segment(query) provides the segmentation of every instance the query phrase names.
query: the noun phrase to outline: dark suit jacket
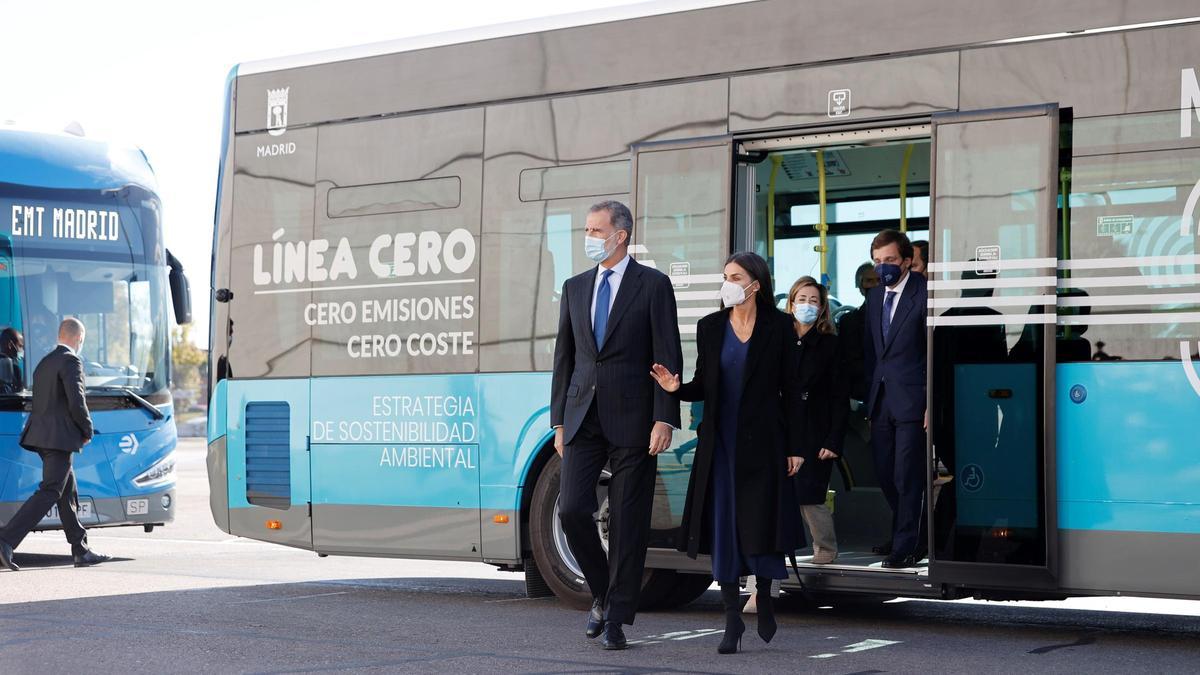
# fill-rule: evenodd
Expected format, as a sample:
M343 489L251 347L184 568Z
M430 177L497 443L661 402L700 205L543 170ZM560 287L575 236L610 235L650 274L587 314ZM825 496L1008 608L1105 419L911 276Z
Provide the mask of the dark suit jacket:
M603 348L597 351L592 325L591 305L597 270L593 268L564 282L560 303L560 317L557 341L555 346L551 406L551 425L564 427L564 444L571 443L594 400L600 423L608 441L617 447L647 447L653 423L661 421L678 428L680 424L679 404L676 399L659 388L650 375L651 367L656 361L674 372L679 372L682 362L675 298L669 277L656 270L643 266L630 259L610 311Z
M760 311L749 343L738 419L735 454L734 485L737 525L742 554L748 555L782 552L789 555L802 546L805 539L799 521L794 482L786 477L786 457L800 455L801 434L800 415L799 351L791 317L775 310L766 315ZM713 465L720 405L721 355L730 310L721 310L700 319L697 329L697 359L694 377L674 394L684 401L704 401L705 416L698 429L698 440L681 527L679 548L691 556L711 552L711 514L709 489L714 471L725 469Z
M903 292L895 301L897 305L891 324L888 343L884 343L882 333L882 319L886 287L881 285L869 291L866 304L866 331L864 337L864 367L868 378L866 403L872 417L885 399L889 410L899 422L920 422L924 419L926 404L927 318L927 282L923 276L911 271Z
M33 381L33 409L20 438L20 445L28 450L48 449L77 453L93 436L92 421L86 404L83 368L80 358L65 347L60 345L41 360L35 369Z
M825 504L832 469L837 460L819 460L819 450L826 448L841 456L849 413L849 381L845 374L845 354L838 335L820 333L813 329L801 341L800 352L799 387L801 391L802 420L800 452L805 461L796 476L799 502L803 504Z
M850 396L859 401L865 401L867 396L867 378L864 363L865 307L858 307L843 314L838 321L838 336L844 361L844 376L848 382Z

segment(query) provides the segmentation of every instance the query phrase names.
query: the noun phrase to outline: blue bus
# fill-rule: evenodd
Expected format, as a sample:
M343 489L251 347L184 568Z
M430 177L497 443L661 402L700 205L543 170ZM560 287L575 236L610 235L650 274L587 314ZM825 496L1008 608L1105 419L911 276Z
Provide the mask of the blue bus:
M1200 598L1194 559L1200 548L1200 453L1190 421L1200 416L1200 281L1196 210L1200 195L1200 21L1191 2L1092 2L1086 14L1036 0L960 5L913 0L871 25L869 3L766 0L687 10L638 7L643 14L380 45L239 65L228 80L214 242L208 462L213 519L228 533L328 554L473 560L524 573L528 588L587 607L590 596L556 518L560 460L550 447L550 373L562 282L591 266L580 247L587 209L601 199L625 199L635 215L634 255L674 281L686 364L693 363L696 320L715 309L723 261L732 250L757 250L770 261L777 289L808 273L827 280L844 316L863 301L854 275L878 230L892 227L929 242L929 430L925 560L912 569L885 569L871 547L888 539L891 516L874 473L861 401L850 401L851 427L830 492L839 543L838 560L820 566L805 549L786 587L811 593L871 593L920 597L1046 598L1116 594ZM702 406L686 406L674 449L660 455L643 604L662 607L688 602L709 587L707 560L689 561L674 549ZM606 480L601 477L597 528L607 533Z
M144 154L135 148L89 139L75 133L47 133L0 126L0 329L4 344L0 349L0 522L7 521L37 488L42 476L39 457L19 447L18 440L32 403L32 374L39 360L55 347L60 320L75 316L86 326L87 338L82 352L87 400L97 433L75 460L80 520L87 527L141 525L148 531L173 520L175 509L174 451L177 437L169 385L171 370L168 306L181 324L190 321L188 286L180 263L164 248L161 207L154 175ZM37 529L57 529L62 526L55 506Z

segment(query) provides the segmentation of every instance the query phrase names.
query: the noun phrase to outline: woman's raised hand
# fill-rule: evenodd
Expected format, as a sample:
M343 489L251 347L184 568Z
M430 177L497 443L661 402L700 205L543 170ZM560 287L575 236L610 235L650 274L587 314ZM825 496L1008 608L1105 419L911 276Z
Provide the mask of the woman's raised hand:
M680 385L680 376L677 374L671 374L663 365L655 363L652 367L651 376L659 385L664 390L669 393L673 393L679 389Z

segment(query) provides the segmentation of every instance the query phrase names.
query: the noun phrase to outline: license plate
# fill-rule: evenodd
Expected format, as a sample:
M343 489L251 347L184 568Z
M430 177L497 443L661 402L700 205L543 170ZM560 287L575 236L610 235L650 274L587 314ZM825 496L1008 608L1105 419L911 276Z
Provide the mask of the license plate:
M76 515L82 523L97 522L98 519L95 512L93 503L90 498L80 498ZM56 504L43 519L40 524L43 525L61 525L61 521L58 507Z
M136 515L147 515L149 512L149 499L131 499L127 501L126 506L127 515L133 516Z

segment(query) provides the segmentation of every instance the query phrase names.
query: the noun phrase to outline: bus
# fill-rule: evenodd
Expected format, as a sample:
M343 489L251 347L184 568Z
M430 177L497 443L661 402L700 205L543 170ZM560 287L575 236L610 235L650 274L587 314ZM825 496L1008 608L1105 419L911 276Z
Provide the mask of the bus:
M1092 2L1088 9L1031 0L961 4L916 0L878 16L871 3L766 0L693 8L638 6L642 16L501 29L239 64L228 78L213 252L209 469L212 517L227 533L327 554L479 561L524 574L528 590L587 607L591 597L556 518L559 470L549 422L550 373L563 280L590 267L581 246L587 208L604 198L627 201L635 215L634 255L673 280L686 368L694 364L696 321L716 308L723 262L732 251L756 250L769 260L777 289L808 273L827 281L842 313L864 302L854 278L875 233L893 227L929 245L927 557L914 569L884 569L871 547L889 538L891 515L874 474L861 402L853 401L846 446L830 489L840 551L834 564L816 565L804 549L785 587L815 595L849 593L936 598L1045 598L1116 594L1200 598L1193 557L1200 548L1200 457L1191 420L1200 417L1200 280L1196 214L1200 193L1200 20L1193 2ZM642 606L667 607L691 601L709 587L709 562L684 558L675 545L702 406L685 406L673 449L660 455ZM606 479L601 476L597 528L607 532Z
M41 483L41 460L17 443L32 406L32 375L40 359L55 348L60 320L74 316L86 326L87 339L82 350L87 401L96 435L73 460L79 498L78 517L86 527L141 526L148 532L173 520L175 511L174 451L177 438L170 388L170 340L168 306L179 323L190 322L189 287L180 262L164 248L161 205L154 175L145 155L136 148L84 137L74 123L65 133L50 133L13 126L0 126L0 386L0 522L7 522ZM62 529L56 505L35 529Z

